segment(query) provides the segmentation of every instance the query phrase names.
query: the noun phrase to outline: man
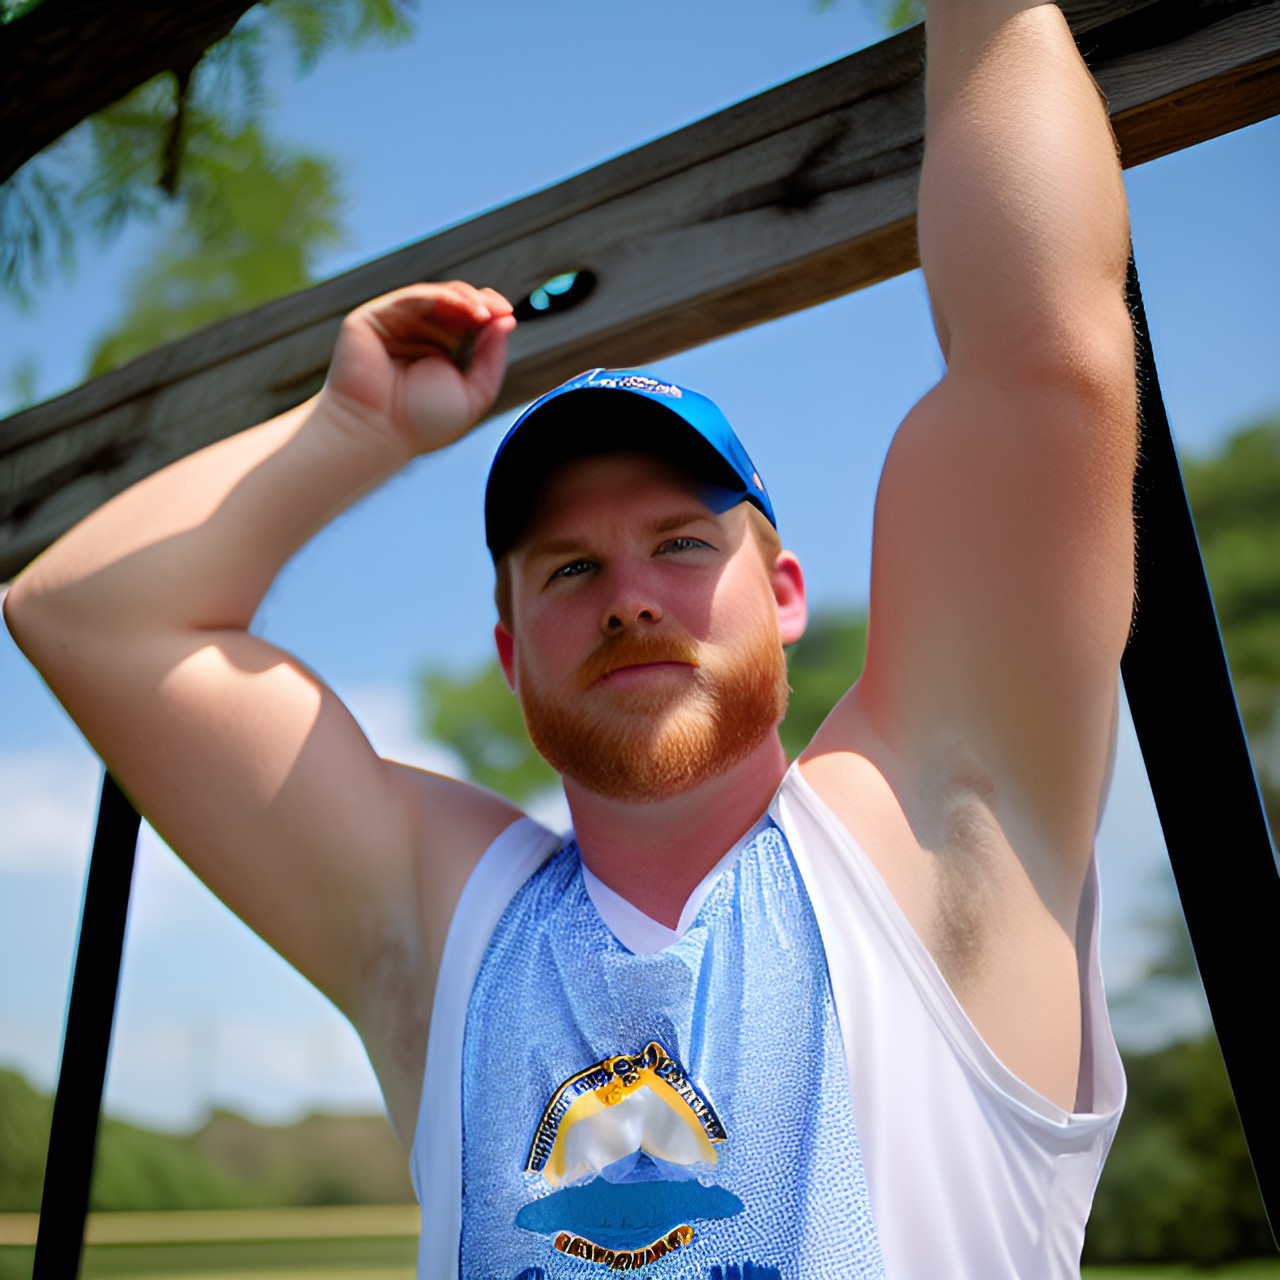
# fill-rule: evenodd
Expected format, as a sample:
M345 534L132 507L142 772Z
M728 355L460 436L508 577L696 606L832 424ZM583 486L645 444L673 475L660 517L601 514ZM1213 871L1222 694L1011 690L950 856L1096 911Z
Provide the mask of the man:
M867 668L789 771L775 732L786 699L781 649L803 630L805 593L797 562L777 544L765 488L713 406L647 375L594 375L537 405L504 446L490 479L486 521L498 571L498 651L538 746L562 773L577 838L564 847L493 794L379 759L318 677L247 631L255 609L285 559L339 510L416 455L447 446L483 417L498 389L512 312L503 298L462 284L405 288L347 318L324 392L307 404L153 475L88 518L19 578L5 603L13 633L156 828L224 900L346 1011L364 1039L425 1202L422 1276L561 1277L646 1267L652 1276L1058 1277L1075 1273L1088 1204L1123 1094L1097 976L1091 847L1106 777L1132 592L1133 349L1123 290L1128 239L1122 187L1104 109L1055 6L1018 0L935 0L928 17L927 140L920 204L920 248L948 373L899 428L877 494Z

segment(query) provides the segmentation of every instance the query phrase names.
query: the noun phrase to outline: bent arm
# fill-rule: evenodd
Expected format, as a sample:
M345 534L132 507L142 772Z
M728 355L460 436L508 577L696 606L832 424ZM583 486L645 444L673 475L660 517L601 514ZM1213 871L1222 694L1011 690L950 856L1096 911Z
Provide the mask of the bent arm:
M354 1018L379 1004L378 984L390 980L388 955L421 969L433 902L453 874L447 859L476 853L513 816L505 804L449 782L380 761L334 693L295 659L247 631L255 610L282 565L318 528L416 454L443 446L470 428L488 410L501 378L510 309L499 296L458 286L417 286L370 304L347 319L324 392L282 416L187 457L125 491L72 530L17 578L4 604L16 640L149 820L219 896ZM465 373L446 358L475 344Z
M920 255L948 371L909 416L892 443L877 499L867 668L854 701L924 788L961 787L984 797L1050 910L1069 928L1095 828L1115 709L1116 669L1130 621L1133 575L1132 479L1136 445L1136 400L1132 331L1124 296L1129 233L1120 170L1105 108L1056 5L1005 0L931 0L928 13L927 128L919 211ZM947 838L937 830L925 833L925 844Z

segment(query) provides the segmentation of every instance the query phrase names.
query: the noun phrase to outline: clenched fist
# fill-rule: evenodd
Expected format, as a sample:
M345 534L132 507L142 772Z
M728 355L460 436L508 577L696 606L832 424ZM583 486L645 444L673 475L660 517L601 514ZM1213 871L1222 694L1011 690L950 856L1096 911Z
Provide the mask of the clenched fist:
M362 429L393 433L414 453L430 452L454 442L479 422L493 404L503 379L508 336L516 324L510 303L497 292L457 282L411 285L372 300L350 313L344 321L321 399L326 410Z

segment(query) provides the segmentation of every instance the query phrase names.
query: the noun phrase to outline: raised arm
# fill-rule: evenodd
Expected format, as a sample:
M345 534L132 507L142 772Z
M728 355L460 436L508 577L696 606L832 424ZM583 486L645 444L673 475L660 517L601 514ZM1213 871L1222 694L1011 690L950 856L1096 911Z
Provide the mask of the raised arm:
M816 738L806 767L828 796L852 785L863 803L844 810L975 1021L1008 1065L1066 1105L1074 1092L1079 1032L1075 929L1111 749L1120 658L1130 622L1133 581L1132 479L1136 447L1136 398L1132 331L1124 295L1129 233L1119 165L1104 105L1056 5L1008 0L930 0L927 23L927 128L919 211L920 254L948 370L907 418L891 444L877 496L867 663L863 677Z
M928 16L927 135L919 218L921 256L948 372L901 426L889 453L877 501L869 658L861 695L867 712L885 737L930 770L955 771L1001 785L1009 818L1028 826L1015 843L1066 864L1071 887L1089 856L1110 742L1118 663L1130 620L1133 573L1132 479L1136 434L1133 337L1123 291L1129 239L1119 166L1103 103L1055 4L934 0Z
M247 631L255 610L284 561L322 525L417 454L440 448L465 433L489 408L501 382L511 307L495 293L455 284L407 288L362 307L346 319L323 393L282 416L190 456L130 488L68 533L19 577L6 598L5 614L15 638L147 818L223 900L349 1014L365 1036L402 1130L411 1117L432 991L430 981L453 902L475 857L515 814L488 794L379 760L335 694L299 662ZM401 1024L383 1025L393 995Z

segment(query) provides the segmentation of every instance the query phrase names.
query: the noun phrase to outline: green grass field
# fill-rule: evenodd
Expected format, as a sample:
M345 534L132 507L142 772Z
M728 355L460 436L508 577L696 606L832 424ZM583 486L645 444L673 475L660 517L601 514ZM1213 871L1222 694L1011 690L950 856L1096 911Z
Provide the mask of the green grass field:
M416 1205L393 1205L234 1211L173 1211L161 1213L94 1213L89 1216L81 1280L127 1277L143 1280L321 1280L413 1280L419 1217ZM34 1214L0 1215L0 1266L0 1280L30 1280L37 1222Z
M1087 1267L1083 1269L1083 1280L1280 1280L1280 1256L1227 1265L1221 1268L1207 1270L1183 1266Z
M83 1280L126 1276L146 1280L413 1280L415 1247L413 1240L363 1241L272 1242L268 1243L128 1246L100 1246L88 1248L82 1272ZM1085 1268L1083 1280L1280 1280L1280 1258L1270 1258L1207 1271L1181 1266ZM33 1249L2 1246L0 1250L0 1280L29 1280Z
M127 1276L134 1280L412 1280L417 1247L417 1209L406 1204L209 1212L91 1213L81 1280L107 1280ZM1205 1271L1191 1266L1084 1267L1083 1280L1280 1280L1280 1255ZM35 1241L36 1215L0 1215L0 1280L30 1280Z
M300 1280L311 1275L319 1280L413 1280L417 1241L410 1239L385 1240L218 1243L195 1245L101 1246L87 1250L82 1273L84 1280L106 1280L110 1277L145 1277L149 1280L219 1280Z
M87 1249L81 1271L82 1280L128 1277L140 1280L308 1280L413 1280L416 1246L413 1241L359 1242L358 1247L343 1248L332 1241L275 1244L99 1247ZM34 1252L32 1248L0 1248L0 1280L29 1280Z
M413 1240L363 1241L270 1242L87 1247L81 1271L82 1280L128 1277L140 1280L307 1280L413 1280L416 1244ZM34 1248L0 1247L0 1280L30 1280Z
M412 1235L393 1238L278 1240L99 1244L86 1247L81 1280L112 1280L118 1276L139 1280L413 1280L416 1242ZM1280 1280L1280 1256L1204 1271L1188 1266L1090 1267L1083 1271L1083 1280ZM0 1246L0 1280L29 1280L34 1250L28 1246Z

